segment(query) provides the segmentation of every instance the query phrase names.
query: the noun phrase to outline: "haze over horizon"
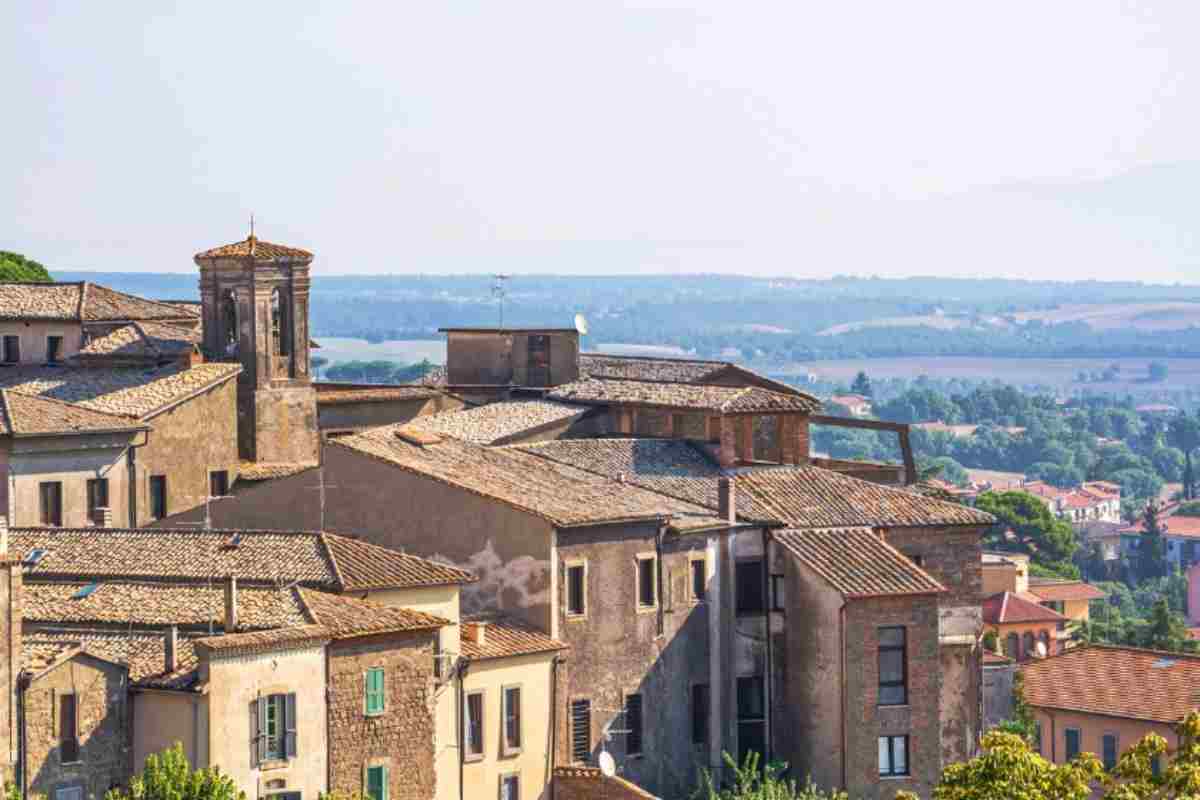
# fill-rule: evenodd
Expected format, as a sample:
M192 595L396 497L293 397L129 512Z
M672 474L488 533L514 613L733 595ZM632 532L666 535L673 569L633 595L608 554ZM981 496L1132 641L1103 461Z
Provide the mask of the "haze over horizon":
M979 6L933 0L919 5L854 3L757 6L716 3L457 3L347 10L339 4L13 4L0 9L0 23L18 36L0 55L10 118L1 135L5 151L0 248L24 253L55 270L190 272L192 252L243 237L252 211L262 238L315 250L314 275L506 271L555 274L702 273L828 277L836 274L1197 282L1200 246L1193 195L1200 182L1200 52L1193 45L1200 7L1189 3L1139 4L1097 0Z

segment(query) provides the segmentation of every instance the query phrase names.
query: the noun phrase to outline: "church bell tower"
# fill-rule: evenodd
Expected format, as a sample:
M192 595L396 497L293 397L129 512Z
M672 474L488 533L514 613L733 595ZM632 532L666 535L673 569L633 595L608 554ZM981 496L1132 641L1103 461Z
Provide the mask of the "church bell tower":
M210 361L238 361L244 369L238 378L238 434L240 458L261 463L317 463L319 442L315 391L310 378L308 315L310 282L308 269L314 254L300 249L257 240L252 228L248 239L195 254L194 260L200 270L204 353Z

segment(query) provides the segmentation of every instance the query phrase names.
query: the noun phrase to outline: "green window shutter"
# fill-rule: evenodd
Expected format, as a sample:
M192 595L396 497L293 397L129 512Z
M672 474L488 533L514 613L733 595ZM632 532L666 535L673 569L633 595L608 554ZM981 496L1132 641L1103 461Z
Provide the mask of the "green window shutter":
M385 685L384 670L380 668L372 668L367 671L365 684L366 698L365 706L367 714L379 714L385 711Z
M389 786L388 767L385 765L381 767L381 779L382 791L380 800L389 800ZM382 677L382 671L381 673L381 679Z
M385 765L367 767L366 773L366 792L369 796L371 800L388 800L388 770Z

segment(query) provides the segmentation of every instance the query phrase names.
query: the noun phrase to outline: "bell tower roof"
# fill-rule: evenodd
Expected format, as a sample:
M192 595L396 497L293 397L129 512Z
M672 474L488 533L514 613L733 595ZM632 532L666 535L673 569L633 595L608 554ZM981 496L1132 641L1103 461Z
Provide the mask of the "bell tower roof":
M306 250L264 241L251 234L245 240L217 247L197 253L194 257L195 261L214 259L232 259L251 258L262 261L295 262L310 263L314 255Z

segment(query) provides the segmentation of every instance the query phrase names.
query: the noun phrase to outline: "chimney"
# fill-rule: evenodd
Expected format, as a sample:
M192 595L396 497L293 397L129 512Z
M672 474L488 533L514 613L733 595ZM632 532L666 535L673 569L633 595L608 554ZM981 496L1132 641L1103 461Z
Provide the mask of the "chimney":
M224 629L226 633L232 633L236 631L238 627L237 582L235 575L229 575L225 584L224 601L225 610L224 623Z
M173 625L164 632L164 671L168 674L175 672L178 667L178 627Z
M481 646L485 644L486 638L486 630L487 622L480 620L467 623L464 626L464 632L468 641Z
M718 482L718 513L721 518L732 524L736 522L736 504L735 481L729 477L719 477Z

